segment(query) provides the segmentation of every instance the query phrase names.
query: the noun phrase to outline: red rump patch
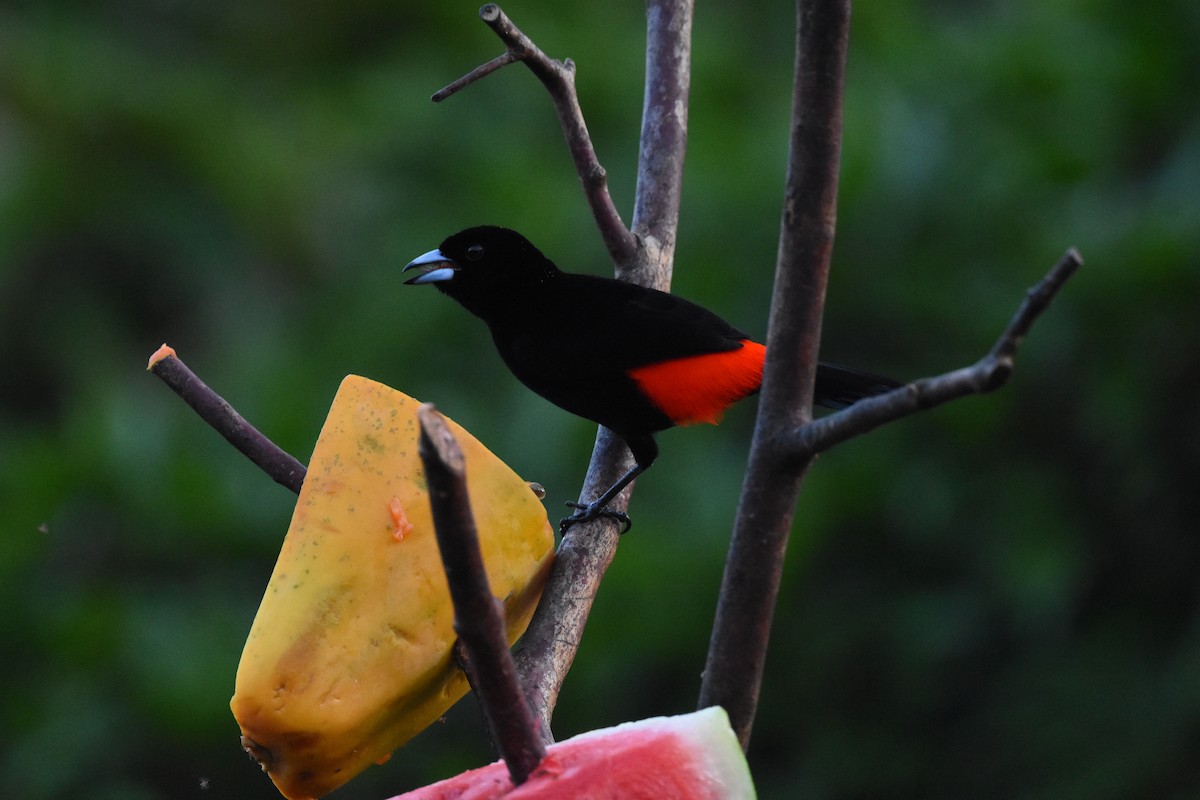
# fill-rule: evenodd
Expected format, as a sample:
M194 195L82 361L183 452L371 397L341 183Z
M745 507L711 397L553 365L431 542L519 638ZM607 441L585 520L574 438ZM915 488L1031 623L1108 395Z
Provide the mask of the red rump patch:
M681 358L635 368L628 373L638 385L643 394L677 424L709 423L716 424L728 406L758 390L761 384L766 347L750 340L743 340L741 347L733 350Z

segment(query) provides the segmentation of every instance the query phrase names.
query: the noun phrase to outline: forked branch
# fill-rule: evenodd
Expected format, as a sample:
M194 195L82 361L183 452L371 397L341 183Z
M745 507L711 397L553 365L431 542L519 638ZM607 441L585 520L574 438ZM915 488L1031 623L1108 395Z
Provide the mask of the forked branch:
M482 78L509 64L519 61L525 64L545 87L550 96L588 203L612 260L619 265L633 261L638 249L637 241L624 224L608 190L607 175L596 154L579 102L575 84L575 64L569 59L559 61L549 57L507 17L498 5L489 3L480 9L480 18L492 29L505 45L506 52L466 74L432 95L433 102L440 102Z
M850 17L850 0L799 0L797 9L791 129L780 235L771 306L763 380L754 434L725 567L698 706L722 705L743 747L747 746L757 706L770 633L797 497L809 462L786 463L780 452L779 433L809 423L826 287L835 230L842 121L843 90Z
M481 16L506 46L506 52L468 73L433 95L438 102L511 62L522 61L544 85L552 101L586 197L619 278L664 290L670 285L686 145L692 0L647 0L646 81L637 186L632 232L625 228L609 194L605 172L596 155L577 99L574 63L550 59L492 3L481 9ZM516 658L524 689L541 715L541 731L548 736L550 719L562 684L573 662L601 580L617 551L617 525L605 518L572 527L561 543L547 586ZM622 440L601 427L579 500L587 503L615 481L632 463ZM615 510L626 509L632 484L609 506Z
M910 415L966 396L991 392L1005 385L1013 372L1015 356L1025 335L1071 276L1082 266L1082 257L1072 247L1033 288L1031 288L992 349L975 364L937 376L917 380L885 394L861 400L846 409L788 430L767 431L764 436L774 439L760 448L758 457L773 459L772 476L753 485L749 474L744 496L779 495L779 485L797 487L814 456L840 443ZM747 745L757 701L758 684L748 679L754 669L761 669L770 619L761 620L762 607L769 602L773 609L774 599L766 597L762 566L756 560L763 546L741 550L731 547L719 608L699 705L723 704L743 745ZM777 550L786 545L786 536L768 539ZM750 527L739 514L740 525ZM762 520L762 503L756 507ZM785 520L790 529L790 514Z
M1030 293L992 350L975 365L943 375L918 381L815 422L811 419L811 400L826 285L835 231L838 169L842 131L842 101L850 15L850 0L798 0L790 151L762 392L755 432L722 584L698 705L723 705L743 746L747 746L758 702L769 637L789 535L803 479L816 454L838 443L907 415L970 394L994 390L1007 381L1020 340L1082 261L1072 249Z

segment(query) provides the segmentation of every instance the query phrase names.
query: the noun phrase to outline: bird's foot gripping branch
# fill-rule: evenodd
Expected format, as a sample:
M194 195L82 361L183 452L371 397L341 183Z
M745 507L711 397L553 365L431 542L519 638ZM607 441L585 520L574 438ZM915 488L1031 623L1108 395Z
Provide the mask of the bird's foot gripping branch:
M616 521L621 527L619 533L622 535L630 530L632 526L632 520L626 512L607 508L607 502L603 497L591 503L585 504L571 501L566 503L567 507L576 509L575 513L560 520L559 527L560 533L565 534L571 526L600 518L607 518ZM618 492L623 485L616 485Z

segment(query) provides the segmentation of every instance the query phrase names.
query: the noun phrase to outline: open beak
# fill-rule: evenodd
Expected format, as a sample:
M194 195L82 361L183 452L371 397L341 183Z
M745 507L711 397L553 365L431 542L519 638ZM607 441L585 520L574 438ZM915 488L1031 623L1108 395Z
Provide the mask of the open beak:
M459 268L455 262L444 255L439 249L434 249L412 260L401 270L405 272L414 269L418 269L422 271L405 282L408 285L416 285L441 282L451 280Z

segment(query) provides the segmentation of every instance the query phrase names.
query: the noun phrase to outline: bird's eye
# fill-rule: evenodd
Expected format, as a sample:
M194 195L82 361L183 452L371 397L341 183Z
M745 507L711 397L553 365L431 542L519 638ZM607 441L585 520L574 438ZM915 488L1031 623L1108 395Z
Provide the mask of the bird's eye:
M481 259L484 253L484 249L481 245L475 244L468 247L466 251L466 255L468 260L473 262Z

